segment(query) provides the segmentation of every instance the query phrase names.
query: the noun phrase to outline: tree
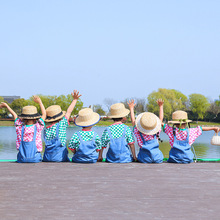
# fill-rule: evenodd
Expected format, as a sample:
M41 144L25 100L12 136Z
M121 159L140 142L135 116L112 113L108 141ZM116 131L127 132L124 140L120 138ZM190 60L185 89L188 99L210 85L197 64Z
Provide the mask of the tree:
M220 106L216 105L216 102L211 102L209 107L205 114L204 118L206 119L204 120L212 121L216 121L217 117L220 112Z
M203 95L194 93L194 94L189 95L189 103L190 107L189 105L191 111L195 114L196 114L197 118L197 122L198 120L199 119L203 119L204 117L205 112L207 111L210 105L210 103L209 103L207 98L204 96Z
M219 99L215 101L215 104L220 107L220 96L219 94Z
M122 103L126 106L125 107L129 109L129 108L128 104L127 104L129 100L134 99L136 104L135 108L134 110L135 114L139 114L146 111L147 110L146 107L146 100L143 98L127 98L123 101L120 102Z
M143 98L135 98L136 104L135 109L137 114L139 114L146 111L147 110L146 105L146 100Z
M28 101L23 98L19 98L21 99L16 99L11 103L11 107L13 110L14 111L19 115L22 113L22 109L23 107L28 105Z
M103 110L101 105L99 104L93 106L93 111L97 113L102 116L105 116L106 114L107 113Z
M53 96L37 95L41 98L43 105L44 103L45 108L47 108L52 105L59 105L63 111L66 111L73 100L73 99L72 95L68 94L67 96L63 95L57 96ZM78 114L79 110L82 109L83 105L83 103L79 98L73 110L72 115L74 115ZM28 101L29 106L30 105L33 105L37 107L39 113L40 111L40 106L34 102L32 97L30 97Z
M73 110L72 115L77 115L80 110L82 109L83 105L83 103L80 98L79 98ZM66 97L66 102L65 111L66 111L73 100L73 98L71 94L68 94Z
M1 108L0 111L0 117L3 118L7 117L8 113L9 113L6 108ZM5 102L3 97L0 96L0 105L1 103L1 102Z
M150 94L149 95L147 99L148 99L147 108L148 111L157 114L155 115L159 115L159 108L156 102L157 99L163 99L164 101L164 119L168 120L171 119L171 116L174 111L179 110L186 110L187 98L185 95L178 91L173 89L165 89L159 88L157 92L155 91Z
M115 104L116 103L118 102L113 99L109 98L105 98L104 100L104 104L105 104L109 112L110 110L111 105Z

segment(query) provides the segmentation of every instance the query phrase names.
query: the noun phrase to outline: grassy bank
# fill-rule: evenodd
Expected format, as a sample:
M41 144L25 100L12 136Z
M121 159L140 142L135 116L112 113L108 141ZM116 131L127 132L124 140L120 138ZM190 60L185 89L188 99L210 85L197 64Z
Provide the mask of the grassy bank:
M197 122L199 123L194 122L192 124L191 122L191 127L202 126L219 126L220 128L220 123L206 122ZM114 122L111 120L107 121L101 121L96 125L99 126L108 126L112 124ZM14 121L0 121L0 126L14 126ZM133 125L129 122L127 123L126 124L126 125L131 126ZM75 126L73 122L72 123L71 121L70 126Z
M0 121L0 126L14 126L14 121Z
M220 128L220 123L208 122L197 122L199 123L194 122L190 124L192 126L190 127L205 126L219 126ZM114 122L110 120L108 121L101 121L96 125L99 126L108 126L112 124ZM132 126L131 122L129 122L124 124L127 124L125 125Z

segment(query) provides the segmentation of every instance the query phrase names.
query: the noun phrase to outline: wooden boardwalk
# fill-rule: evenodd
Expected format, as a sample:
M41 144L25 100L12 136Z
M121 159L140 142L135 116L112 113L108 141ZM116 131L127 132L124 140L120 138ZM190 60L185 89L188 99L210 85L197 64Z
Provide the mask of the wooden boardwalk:
M160 164L141 164L137 163L123 164L98 163L94 164L52 163L26 164L22 164L3 162L0 165L0 219L87 219L115 219L211 219L220 219L220 163L194 163L186 165L170 164L166 163Z

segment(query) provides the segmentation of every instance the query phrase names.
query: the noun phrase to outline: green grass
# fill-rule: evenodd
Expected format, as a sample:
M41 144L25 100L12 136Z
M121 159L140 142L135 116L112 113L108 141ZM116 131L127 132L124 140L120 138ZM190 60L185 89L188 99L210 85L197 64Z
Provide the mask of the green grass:
M98 121L100 122L96 125L99 126L108 126L114 123L113 120L109 120L105 121ZM128 126L132 126L132 124L130 123L124 123Z
M192 127L201 126L220 126L220 123L208 122L197 122L199 123L194 122L192 123L191 124ZM112 120L108 120L106 121L101 121L96 125L99 126L108 126L114 123L113 122ZM0 126L14 126L14 121L0 121ZM132 126L131 122L124 123L127 124L125 125ZM70 126L75 126L71 121Z
M220 123L210 122L202 122L204 121L200 122L200 120L198 123L194 122L190 124L193 126L220 126Z
M0 126L14 126L14 121L0 121Z

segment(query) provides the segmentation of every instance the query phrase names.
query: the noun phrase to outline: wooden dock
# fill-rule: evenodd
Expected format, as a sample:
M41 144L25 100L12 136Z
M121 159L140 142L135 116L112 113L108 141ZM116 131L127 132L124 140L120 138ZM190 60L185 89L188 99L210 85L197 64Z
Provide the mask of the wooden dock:
M99 163L93 164L53 163L25 164L20 164L13 162L2 162L0 165L0 219L65 219L100 219L104 220L117 219L192 219L220 219L220 163L195 163L183 165L165 163L161 164L142 164L138 163L120 164Z

